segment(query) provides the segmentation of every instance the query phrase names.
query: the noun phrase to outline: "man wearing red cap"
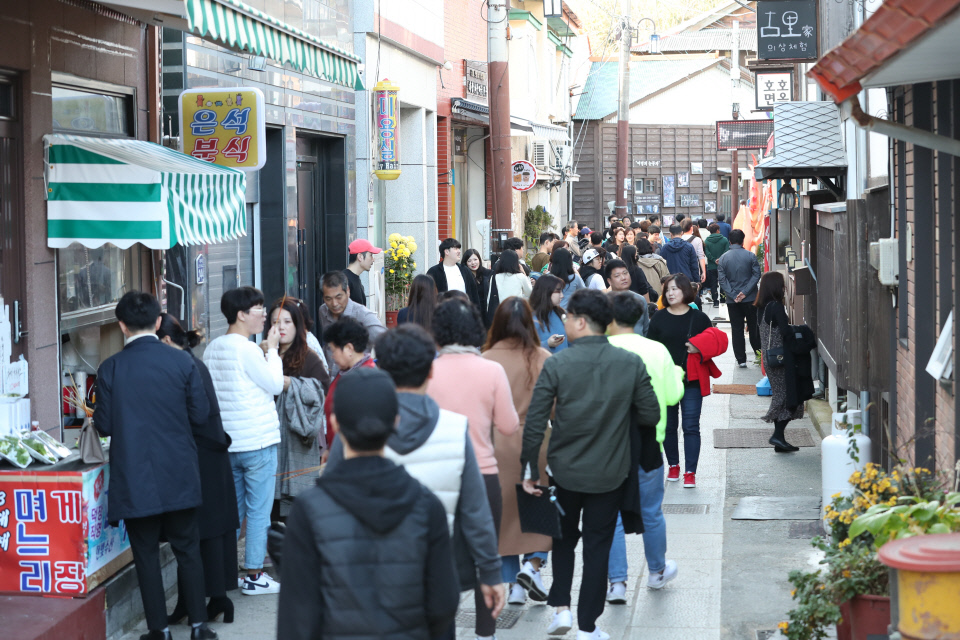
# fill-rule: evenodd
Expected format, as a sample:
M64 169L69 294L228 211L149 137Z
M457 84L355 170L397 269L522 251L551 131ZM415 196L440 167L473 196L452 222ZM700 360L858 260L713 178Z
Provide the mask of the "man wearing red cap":
M365 290L360 279L361 274L370 270L374 262L374 255L379 253L383 250L376 247L366 239L359 239L350 243L348 247L349 257L349 263L347 268L344 272L348 279L350 292L350 299L365 307L367 303Z

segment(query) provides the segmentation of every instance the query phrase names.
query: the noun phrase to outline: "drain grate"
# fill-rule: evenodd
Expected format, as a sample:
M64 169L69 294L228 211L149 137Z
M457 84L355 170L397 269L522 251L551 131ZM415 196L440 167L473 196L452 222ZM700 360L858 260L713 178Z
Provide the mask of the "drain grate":
M791 539L810 539L816 536L826 535L820 519L814 521L796 521L790 522L788 536Z
M510 609L504 608L496 622L496 629L509 629L513 628L526 609ZM462 628L475 629L476 617L475 612L462 611L456 615L456 626Z
M715 448L761 448L768 449L772 448L768 441L772 434L770 429L762 428L730 428L728 429L714 429L713 434ZM814 447L815 443L808 429L803 427L786 428L785 435L788 442L798 447Z
M778 630L761 630L757 629L756 632L756 636L757 640L770 640L778 636Z
M708 513L708 505L704 504L662 504L662 510L664 514L700 515Z

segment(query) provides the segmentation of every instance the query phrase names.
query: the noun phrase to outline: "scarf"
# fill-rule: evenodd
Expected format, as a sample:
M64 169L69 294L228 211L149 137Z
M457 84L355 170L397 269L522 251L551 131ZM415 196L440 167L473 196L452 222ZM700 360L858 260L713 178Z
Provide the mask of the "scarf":
M441 348L439 352L440 355L449 354L471 354L479 356L481 355L480 349L476 347L456 344L451 344Z

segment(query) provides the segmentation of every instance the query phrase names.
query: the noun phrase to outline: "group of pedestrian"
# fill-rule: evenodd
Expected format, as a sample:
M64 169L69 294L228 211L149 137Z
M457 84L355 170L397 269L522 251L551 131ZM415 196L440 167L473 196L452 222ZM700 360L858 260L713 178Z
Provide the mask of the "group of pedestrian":
M562 235L545 235L530 268L523 262L523 242L511 241L491 269L453 238L440 242L441 262L414 279L397 328L388 331L368 308L359 278L378 249L368 242L352 245L350 267L322 276L318 332L304 303L285 295L265 309L263 293L250 286L224 292L220 305L230 329L206 345L202 361L191 354L201 336L187 331L147 293L127 293L116 308L126 347L100 366L95 426L113 439L109 519L127 522L149 630L141 640L170 639L170 625L189 620L192 638L217 638L207 619L235 619L228 590L248 595L280 593L278 637L296 639L363 637L454 638L458 592L475 591L477 639L493 638L501 608L533 600L556 608L546 633L561 636L577 626L579 640L609 639L595 624L607 603L624 603L628 576L625 533L643 533L649 588L660 589L678 575L677 563L667 558L663 478L696 488L702 402L719 372L714 360L727 349L726 337L696 305L695 278L716 265L716 282L750 327L750 313L768 354L792 351L791 365L769 373L774 394L766 419L776 426L771 442L779 453L797 450L784 439L786 422L802 417L803 337L786 320L783 276L759 273L734 229L724 250L718 223L708 225L702 263L682 231L699 234L690 224L671 228L672 240L656 251L658 226L647 220L634 245L618 228L608 234L618 248L612 257L600 235L571 222ZM543 496L547 491L558 506L559 535L548 536L523 530L520 495ZM178 563L178 601L171 615L166 614L158 551L161 538L170 542ZM583 574L575 623L571 609L576 547L582 539ZM734 329L734 350L740 363L744 331ZM237 541L244 535L242 576L238 575ZM553 583L545 586L541 571L551 562Z

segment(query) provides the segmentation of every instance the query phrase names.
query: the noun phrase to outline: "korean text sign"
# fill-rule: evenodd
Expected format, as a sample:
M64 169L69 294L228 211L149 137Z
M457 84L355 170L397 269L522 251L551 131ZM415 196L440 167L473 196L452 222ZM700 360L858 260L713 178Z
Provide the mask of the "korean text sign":
M818 56L817 40L818 36L817 7L816 0L762 0L757 3L757 36L758 56L760 60L816 60Z
M180 133L183 153L222 166L249 171L258 170L264 165L266 158L264 96L260 89L248 87L232 88L206 88L185 91L180 94Z

